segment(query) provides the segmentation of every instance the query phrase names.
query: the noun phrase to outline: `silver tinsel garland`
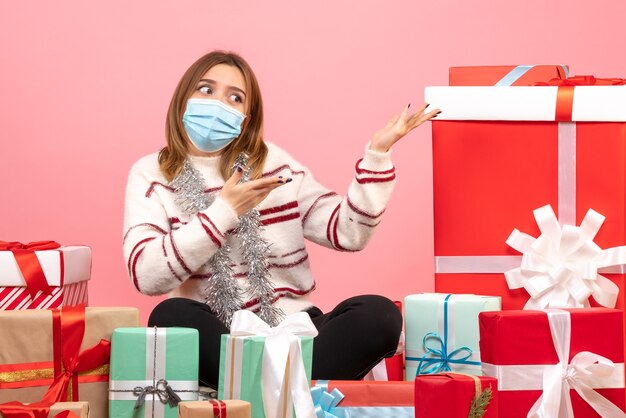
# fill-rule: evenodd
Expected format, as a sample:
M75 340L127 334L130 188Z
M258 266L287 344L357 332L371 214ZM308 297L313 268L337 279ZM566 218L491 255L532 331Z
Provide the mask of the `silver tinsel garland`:
M272 304L274 289L270 280L267 259L269 252L269 245L261 236L260 212L255 208L249 212L239 217L240 224L234 232L240 241L243 258L248 266L248 277L249 287L247 292L251 298L257 299L261 305L257 315L271 326L277 326L284 313ZM244 292L233 277L232 261L230 257L231 247L225 242L207 263L212 275L208 278L204 293L206 302L214 313L229 327L231 322L233 313L242 308ZM185 213L192 215L209 207L215 198L215 194L205 195L206 183L204 177L186 159L180 174L169 183L177 195L176 202ZM240 184L248 181L251 167L247 166L248 158L243 152L236 160L231 173L238 167L245 168Z

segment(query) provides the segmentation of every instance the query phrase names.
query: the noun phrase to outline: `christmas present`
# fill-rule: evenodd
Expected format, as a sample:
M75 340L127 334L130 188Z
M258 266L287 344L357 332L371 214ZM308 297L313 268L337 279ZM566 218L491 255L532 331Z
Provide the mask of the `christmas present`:
M449 68L449 86L527 86L539 81L548 81L555 78L562 79L569 77L568 67L564 65L520 65L516 66L458 66Z
M32 242L28 244L0 241L0 310L39 309L55 308L66 305L73 306L87 303L87 283L90 278L91 262L91 248L84 246L71 246L61 247L58 243L51 241Z
M243 310L235 312L231 326L231 334L222 334L218 399L240 399L252 403L252 418L275 417L315 416L309 388L312 358L313 339L317 334L317 330L306 313L300 312L287 316L277 327L272 328L250 311Z
M406 352L406 381L413 381L416 375L453 371L477 375L481 373L480 361L478 315L481 311L500 310L500 297L423 293L406 296L405 301Z
M139 322L139 311L134 308L86 308L80 306L49 310L0 311L0 332L3 338L0 348L0 403L12 401L35 402L87 401L90 405L92 418L105 418L107 414L110 345L109 340L114 329L120 327L137 326Z
M591 304L598 302L604 306L624 309L625 268L622 261L598 270L608 281L599 276L591 263L585 290L580 282L580 274L560 274L570 270L570 255L577 266L588 245L606 249L626 245L626 200L622 199L626 184L626 85L600 85L625 83L621 80L596 80L592 76L553 81L556 85L518 87L428 87L425 100L444 111L433 124L435 291L446 293L476 293L502 296L502 309L521 309L530 299L542 298L543 307L558 305L551 303L553 294L559 301L570 300L564 307L585 306L589 303L580 295L592 296ZM506 244L507 238L515 228L534 236L544 233L534 221L533 210L547 205L555 208L563 231L575 231L590 207L607 218L605 224L590 241L586 236L578 250L554 257L548 277L524 284L518 282L509 290L503 272L522 267L523 260L516 249ZM564 298L560 293L566 288L572 298ZM621 290L614 306L617 289Z
M415 380L415 418L498 418L498 403L497 380L492 377L450 373L426 375L417 376Z
M112 341L109 394L109 418L133 418L136 414L147 418L162 417L175 418L178 414L178 404L181 400L190 401L198 400L199 339L198 330L189 328L119 328L113 331Z
M480 345L483 363L482 368L485 375L498 377L499 414L508 418L537 417L625 417L623 314L620 310L600 308L562 309L487 312L480 314Z
M358 381L334 381L316 380L311 390L316 410L317 416L328 418L414 418L414 383L401 381L378 382Z
M20 402L9 402L4 404L0 404L0 418L64 418L72 417L73 418L89 418L89 406L88 402L58 402L51 405L39 402L31 404L24 404Z
M238 400L211 400L209 401L197 401L181 402L179 405L179 418L251 418L251 406L249 402Z

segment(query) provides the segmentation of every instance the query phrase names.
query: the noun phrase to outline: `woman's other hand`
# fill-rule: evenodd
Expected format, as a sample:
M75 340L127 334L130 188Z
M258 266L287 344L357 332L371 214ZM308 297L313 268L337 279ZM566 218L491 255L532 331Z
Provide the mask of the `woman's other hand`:
M370 145L370 149L380 152L386 152L397 142L403 137L418 126L438 115L442 111L435 109L428 113L424 113L429 104L424 103L414 114L410 115L409 110L410 104L406 106L400 115L394 115L387 124L373 135Z
M243 175L243 169L239 166L224 185L221 191L221 196L233 209L239 215L245 214L262 202L268 195L273 190L287 183L291 182L291 178L284 179L282 176L261 178L243 183L239 183Z

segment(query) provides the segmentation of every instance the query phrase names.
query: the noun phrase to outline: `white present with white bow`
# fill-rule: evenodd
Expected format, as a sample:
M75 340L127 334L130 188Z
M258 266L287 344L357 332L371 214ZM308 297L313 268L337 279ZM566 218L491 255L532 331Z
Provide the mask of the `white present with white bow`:
M231 334L222 334L218 399L240 399L252 403L252 418L303 418L316 416L310 391L313 339L318 333L308 314L301 312L287 316L277 327L271 327L250 311L243 310L235 312L231 326Z

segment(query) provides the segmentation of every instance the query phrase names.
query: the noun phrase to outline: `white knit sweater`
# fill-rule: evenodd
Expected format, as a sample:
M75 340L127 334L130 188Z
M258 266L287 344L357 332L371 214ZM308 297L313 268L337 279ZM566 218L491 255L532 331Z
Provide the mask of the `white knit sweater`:
M310 171L277 146L268 142L269 151L263 171L264 176L292 177L293 181L273 190L259 206L263 228L262 235L270 244L269 269L275 290L275 304L288 314L311 307L310 294L315 288L304 243L305 238L327 247L343 251L356 251L364 248L379 223L395 183L395 174L389 153L380 153L367 149L363 158L357 162L355 176L348 190L347 197L342 197L324 187L315 181ZM126 192L123 247L129 275L136 289L147 295L169 294L203 301L202 290L205 286L204 280L211 276L206 264L216 250L227 241L232 247L231 255L235 277L243 289L247 289L247 266L243 264L236 237L228 233L236 227L238 220L234 211L219 195L208 208L192 216L184 214L175 202L175 195L159 169L157 153L140 158L130 170ZM225 183L218 171L219 157L204 157L188 156L193 166L203 174L208 186L207 192L218 192ZM243 309L258 310L258 301L246 293Z

